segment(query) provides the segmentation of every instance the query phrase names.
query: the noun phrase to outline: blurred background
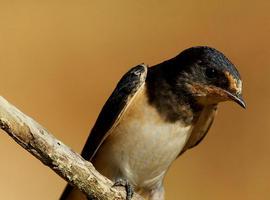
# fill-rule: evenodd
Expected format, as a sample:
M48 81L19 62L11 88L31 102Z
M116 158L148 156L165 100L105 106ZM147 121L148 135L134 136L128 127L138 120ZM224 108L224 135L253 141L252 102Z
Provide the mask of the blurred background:
M229 200L270 200L270 88L270 48L270 12L270 3L266 0L251 1L235 0L180 1L142 0L131 1L121 0L112 1L92 0L39 1L29 0L22 1L16 0L8 1L0 0L0 94L24 112L32 117L48 129L58 138L75 150L80 152L100 110L122 75L130 68L142 62L153 65L175 56L186 48L198 45L209 45L222 51L230 58L240 71L244 82L244 94L247 104L247 111L232 103L224 103L219 106L219 113L212 128L203 142L197 147L187 152L173 164L165 180L166 196L168 200ZM19 199L26 200L57 200L65 185L65 181L20 147L1 131L0 138L0 199L11 200Z

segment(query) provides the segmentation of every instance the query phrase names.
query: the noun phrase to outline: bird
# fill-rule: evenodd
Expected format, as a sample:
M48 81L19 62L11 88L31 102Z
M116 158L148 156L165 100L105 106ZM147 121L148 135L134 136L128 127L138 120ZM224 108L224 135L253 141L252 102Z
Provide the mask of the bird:
M130 69L120 80L103 107L93 127L81 154L84 159L89 160L100 173L114 182L114 186L124 186L127 192L126 199L132 200L133 190L148 200L165 200L163 181L167 171L173 162L186 151L198 145L205 137L212 124L217 111L218 102L233 101L245 109L246 105L242 95L242 82L239 72L231 61L221 52L214 48L206 46L196 46L186 49L176 56L159 64L149 67L145 64L138 65ZM68 185L59 200L87 200L86 196L72 186Z

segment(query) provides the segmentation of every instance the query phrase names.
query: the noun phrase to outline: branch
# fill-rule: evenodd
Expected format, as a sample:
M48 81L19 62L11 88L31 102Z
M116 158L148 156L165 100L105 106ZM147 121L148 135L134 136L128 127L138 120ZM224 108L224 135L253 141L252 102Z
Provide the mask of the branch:
M74 152L67 146L58 140L39 124L35 121L20 111L0 96L0 127L20 145L47 166L53 170L64 179L87 195L90 199L109 200L120 200L125 199L125 191L121 188L117 189L112 187L112 182L108 179L97 172L91 163L83 159L79 154ZM143 200L139 195L135 194L132 200Z

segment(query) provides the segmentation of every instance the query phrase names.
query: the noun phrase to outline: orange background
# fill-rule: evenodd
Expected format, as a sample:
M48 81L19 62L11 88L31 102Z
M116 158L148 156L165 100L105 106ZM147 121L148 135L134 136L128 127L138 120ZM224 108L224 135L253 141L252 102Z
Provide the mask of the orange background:
M241 73L244 83L244 94L248 107L244 110L232 103L224 103L220 106L219 113L210 132L204 141L196 148L186 153L173 164L165 181L167 199L202 200L265 200L270 199L270 88L270 41L269 37L270 29L269 0L250 1L238 0L216 1L143 0L129 1L125 0L107 1L97 0L55 1L18 0L8 1L0 0L0 94L51 131L57 137L79 153L103 104L110 94L120 77L131 67L143 62L152 65L174 56L187 47L199 45L210 45L222 51L235 63ZM57 200L65 184L62 179L19 146L5 134L0 134L0 199L11 200L19 199L26 200Z

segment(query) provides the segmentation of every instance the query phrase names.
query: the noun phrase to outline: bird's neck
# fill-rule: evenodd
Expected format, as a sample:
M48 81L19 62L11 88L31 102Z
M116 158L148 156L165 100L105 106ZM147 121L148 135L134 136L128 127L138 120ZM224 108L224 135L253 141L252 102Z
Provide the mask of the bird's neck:
M154 106L162 116L165 120L173 122L178 121L182 121L184 124L189 125L193 123L196 120L203 109L203 107L197 104L193 98L183 89L183 91L179 91L175 92L174 88L169 82L167 77L168 71L163 69L164 63L150 68L149 68L147 77L146 82L146 86L150 105Z

